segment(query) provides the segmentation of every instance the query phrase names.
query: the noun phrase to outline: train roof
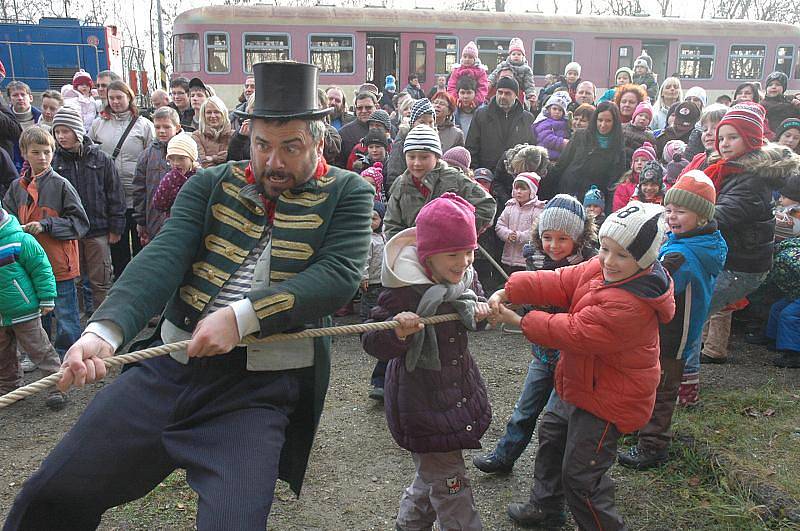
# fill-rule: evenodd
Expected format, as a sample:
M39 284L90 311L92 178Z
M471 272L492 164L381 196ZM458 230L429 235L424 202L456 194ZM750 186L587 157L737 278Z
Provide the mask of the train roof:
M210 6L190 9L179 14L173 24L208 24L218 23L260 26L305 25L330 25L334 21L339 24L353 27L384 28L384 32L396 28L413 28L419 31L436 31L461 29L490 30L495 29L525 31L563 31L617 35L645 34L650 35L666 33L670 36L718 36L757 37L776 36L800 38L800 27L785 23L743 20L717 19L694 20L690 19L647 17L628 17L597 15L552 15L525 13L463 11L411 10L380 8L286 7L263 5L243 6Z

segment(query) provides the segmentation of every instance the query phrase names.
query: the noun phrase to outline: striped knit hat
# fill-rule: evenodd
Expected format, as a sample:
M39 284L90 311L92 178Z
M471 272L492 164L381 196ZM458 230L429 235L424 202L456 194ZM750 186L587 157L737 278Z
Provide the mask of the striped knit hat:
M83 120L79 111L71 105L67 104L59 109L54 116L51 130L55 133L56 126L63 126L72 130L75 134L79 142L82 142L85 135L85 130Z
M405 138L403 152L405 154L413 150L417 150L433 152L440 157L442 156L441 142L438 133L432 128L424 124L420 124L411 129Z
M684 207L695 213L701 218L707 220L713 219L716 199L716 191L712 181L701 170L691 170L682 175L665 195L664 202L665 206L671 204Z
M751 102L742 102L731 107L724 116L717 126L716 133L715 148L719 153L719 131L722 126L728 125L734 128L742 137L751 151L760 148L765 144L764 131L764 125L766 112L763 106L757 103Z
M783 120L775 132L775 141L777 142L780 138L783 133L790 129L796 129L800 132L800 118L791 117Z
M530 190L532 199L536 198L538 191L541 178L539 175L533 172L524 172L519 174L514 178L513 185L516 185L517 182L521 182L525 184Z
M653 145L649 142L644 142L640 147L635 150L632 156L632 161L636 161L636 158L642 157L649 161L653 161L657 159L656 153Z
M426 98L422 98L415 101L411 107L410 122L413 128L416 121L424 114L431 114L434 120L436 116L435 110L430 100Z
M605 200L604 196L602 192L596 185L592 185L586 193L584 197L583 204L586 209L590 206L597 206L605 208Z
M586 214L582 204L573 196L566 194L559 194L548 201L539 218L538 231L540 238L544 232L551 230L562 231L569 235L573 241L578 241L582 235L585 229Z
M664 238L664 229L660 221L664 209L659 205L649 203L645 204L638 201L632 201L625 207L610 215L600 228L599 235L601 239L605 237L609 238L627 250L634 258L641 269L645 269L651 266L657 259L659 250Z

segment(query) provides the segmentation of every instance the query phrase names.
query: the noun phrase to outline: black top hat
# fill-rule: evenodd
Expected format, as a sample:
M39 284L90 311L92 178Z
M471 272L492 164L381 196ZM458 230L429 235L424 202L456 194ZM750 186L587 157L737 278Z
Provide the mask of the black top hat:
M291 61L271 61L254 64L253 71L256 88L253 109L251 113L235 111L236 115L242 118L291 119L319 119L332 112L333 108L318 108L317 83L318 66Z

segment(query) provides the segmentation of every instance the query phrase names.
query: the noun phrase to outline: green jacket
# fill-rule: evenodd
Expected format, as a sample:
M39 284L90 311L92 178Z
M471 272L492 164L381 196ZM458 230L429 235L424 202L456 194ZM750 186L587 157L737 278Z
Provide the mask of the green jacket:
M0 326L4 327L38 318L42 307L53 307L56 294L56 284L52 269L45 252L34 236L23 232L19 223L13 215L2 212L0 218L5 217L4 221L0 222Z
M426 197L415 187L408 169L392 183L384 223L384 233L388 240L406 228L415 226L416 216L424 205L447 192L453 192L475 206L476 224L479 234L493 222L497 202L480 185L466 177L462 172L449 166L444 161L439 161L431 172L423 178L422 183L431 193Z
M183 186L171 210L170 217L156 237L131 262L92 317L92 321L111 320L123 329L124 343L129 342L166 303L165 318L189 333L194 329L205 307L216 295L227 279L237 270L261 237L267 220L254 185L246 184L245 171L248 161L242 161L202 169ZM276 333L331 325L330 315L349 301L357 290L369 248L374 189L355 173L331 167L326 175L282 194L277 201L271 237L270 283L254 289L248 294L260 323L262 337ZM315 365L308 369L300 403L291 417L281 458L280 475L299 494L316 428L321 414L329 379L330 365L330 338L315 339Z

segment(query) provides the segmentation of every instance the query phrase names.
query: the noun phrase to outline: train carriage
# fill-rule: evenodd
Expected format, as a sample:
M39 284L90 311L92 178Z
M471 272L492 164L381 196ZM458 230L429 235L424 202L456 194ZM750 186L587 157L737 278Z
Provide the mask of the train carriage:
M291 59L319 65L321 85L338 85L353 89L366 80L381 87L386 74L396 75L402 88L409 72L416 72L425 87L430 87L438 74L447 74L452 64L460 59L460 49L471 39L478 44L481 61L491 69L506 56L510 39L516 35L522 38L539 87L547 73L561 73L568 62L577 61L583 66L582 78L592 80L602 89L612 84L617 67L630 66L643 51L652 57L658 80L677 73L685 87L696 85L708 90L710 98L722 93L730 94L741 81L763 81L772 70L782 70L790 77L790 89L800 89L800 28L788 24L734 20L689 20L670 18L550 15L461 11L403 10L364 7L359 9L323 7L297 8L259 5L203 7L182 12L175 20L172 46L174 76L199 77L212 84L228 103L234 103L253 64L264 60Z

